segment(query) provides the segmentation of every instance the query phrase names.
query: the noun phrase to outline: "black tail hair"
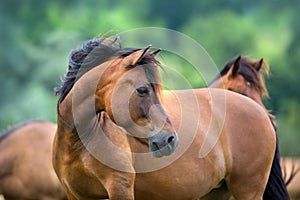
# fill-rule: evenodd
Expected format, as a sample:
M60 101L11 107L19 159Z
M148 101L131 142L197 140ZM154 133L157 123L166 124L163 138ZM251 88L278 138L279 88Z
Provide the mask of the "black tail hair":
M269 177L268 181L263 197L264 200L290 200L289 195L286 188L286 185L283 178L280 163L280 154L278 145L278 141L277 134L276 135L276 145L275 154L273 159L272 166ZM275 129L276 131L276 127L274 127Z

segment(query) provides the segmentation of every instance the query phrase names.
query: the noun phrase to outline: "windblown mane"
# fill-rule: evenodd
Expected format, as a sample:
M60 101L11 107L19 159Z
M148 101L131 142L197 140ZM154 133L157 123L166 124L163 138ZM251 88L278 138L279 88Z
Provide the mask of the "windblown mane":
M55 89L55 95L60 95L58 102L59 105L64 99L72 88L76 81L87 72L93 68L116 57L124 57L129 55L136 51L141 50L141 48L122 48L121 43L118 37L114 38L110 37L108 38L104 38L92 39L85 42L80 45L80 47L70 52L69 56L68 65L68 70L64 77L60 86ZM151 62L161 66L157 60L153 56L146 54L139 62L138 64L146 64Z

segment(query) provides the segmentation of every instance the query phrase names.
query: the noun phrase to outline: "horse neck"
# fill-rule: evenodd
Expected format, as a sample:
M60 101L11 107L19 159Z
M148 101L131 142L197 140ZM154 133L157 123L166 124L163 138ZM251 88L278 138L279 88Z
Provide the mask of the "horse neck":
M127 137L131 151L131 152L138 153L149 153L149 148L148 144L143 143L136 138L132 136L127 134Z
M63 122L65 121L72 125L76 124L76 121L81 120L78 122L86 122L85 119L90 120L95 117L95 109L99 110L104 109L104 95L108 87L104 87L105 83L98 84L99 82L99 77L101 77L107 67L111 62L107 62L95 67L87 72L77 80L74 84L72 88L66 96L64 100L60 103L58 111L58 117L62 117L61 121ZM86 117L90 117L87 119ZM97 93L94 92L97 91Z
M277 124L275 116L270 113L270 112L265 106L262 101L262 97L258 94L252 97L248 97L252 99L262 107L268 115L273 126L276 131L277 128Z
M70 129L75 129L73 114L72 105L72 97L73 95L71 90L69 93L62 102L58 105L57 112L58 116L57 117L57 122L59 127L62 126L64 126Z
M265 110L267 110L262 101L262 97L261 99L260 95L256 94L258 95L255 95L249 98L253 99L256 103L257 103Z
M58 120L57 118L58 125L58 129L57 133L60 133L55 137L58 137L60 141L65 141L65 147L63 148L68 148L75 152L82 151L85 145L89 144L90 142L94 140L95 132L99 127L98 119L96 114L94 113L92 117L84 112L85 111L81 112L73 107L80 107L80 105L74 106L73 94L72 89L58 108ZM76 159L75 155L72 159Z

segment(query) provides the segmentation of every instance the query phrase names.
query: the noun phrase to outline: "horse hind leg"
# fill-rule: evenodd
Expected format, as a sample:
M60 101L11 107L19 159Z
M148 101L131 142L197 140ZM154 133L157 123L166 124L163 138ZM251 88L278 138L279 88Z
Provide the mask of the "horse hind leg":
M267 181L258 180L254 181L250 179L252 178L239 176L240 177L235 177L230 179L229 182L227 179L227 184L232 196L230 199L239 200L262 200L266 183L263 183Z

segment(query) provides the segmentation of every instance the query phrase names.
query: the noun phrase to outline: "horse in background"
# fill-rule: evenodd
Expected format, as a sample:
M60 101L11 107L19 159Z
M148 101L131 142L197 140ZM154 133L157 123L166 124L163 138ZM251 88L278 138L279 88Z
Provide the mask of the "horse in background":
M251 200L261 200L268 180L276 145L275 133L267 114L262 108L250 99L225 90L204 88L191 90L169 91L162 91L161 80L158 69L162 66L155 58L156 53L150 51L149 47L143 49L137 48L122 48L117 40L101 38L88 41L84 43L70 54L68 71L62 84L56 91L60 96L57 109L57 117L58 127L54 141L53 156L53 164L57 174L67 191L68 198L73 200L78 199L141 199L145 200L166 199L178 200L203 198L210 199L209 193L215 188L220 188L225 182L229 188L224 193L233 195L236 199ZM165 166L153 170L152 166L160 165L165 162L171 162ZM144 157L138 157L145 154L152 156ZM257 126L248 126L253 123Z
M252 99L259 104L262 108L266 109L262 101L262 99L269 96L268 92L266 88L264 80L261 72L269 76L269 66L267 62L263 59L256 61L244 56L239 56L233 58L225 64L225 66L220 70L220 74L207 86L210 88L221 88L235 92L243 95L248 97Z
M269 75L269 66L267 62L263 59L257 60L253 60L247 57L243 56L233 57L221 70L220 73L207 87L214 88L222 88L241 94L250 98L260 105L267 112L276 132L277 124L274 116L270 114L268 110L265 107L262 100L265 97L269 97L262 74L259 72ZM278 138L277 140L275 157L270 177L271 180L268 183L266 190L274 191L273 196L264 195L264 199L277 199L279 194L283 199L288 199L288 193L283 179L282 172L280 165L280 156L278 144Z
M17 125L13 127L1 135L0 140L0 194L2 194L6 200L13 199L24 199L47 200L59 200L66 199L66 194L55 173L51 163L52 157L52 144L56 128L55 124L45 121L28 121L28 122Z

